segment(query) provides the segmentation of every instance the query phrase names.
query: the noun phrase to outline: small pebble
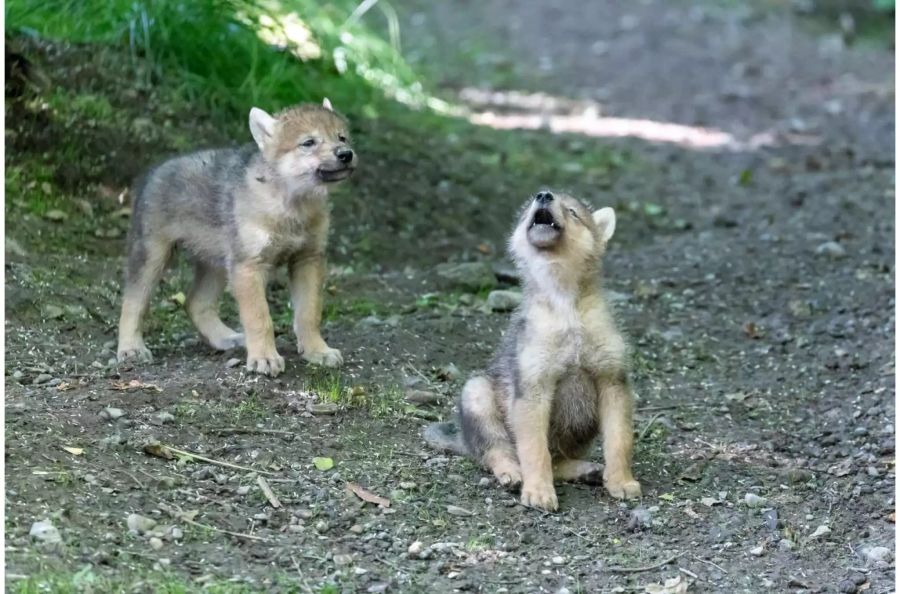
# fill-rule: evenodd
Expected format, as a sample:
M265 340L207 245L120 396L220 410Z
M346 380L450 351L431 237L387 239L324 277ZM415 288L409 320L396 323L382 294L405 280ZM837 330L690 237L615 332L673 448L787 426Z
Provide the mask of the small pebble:
M889 563L892 557L892 551L886 547L880 546L874 546L872 547L868 547L863 550L863 553L868 562L873 563Z
M49 519L36 522L32 524L29 534L33 539L49 544L58 544L62 542L62 538L60 532L52 523Z
M651 511L643 507L638 507L631 511L627 525L627 528L632 531L639 531L652 526L652 515Z
M551 560L551 562L555 565L562 565L566 562L565 561L564 557L560 556L554 556Z
M355 524L350 527L349 531L355 534L360 534L364 532L364 527L358 524Z
M19 370L15 370L12 374L12 378L17 381L22 379L24 377L24 373L23 372Z
M251 486L247 485L241 485L243 486L239 486L236 490L236 493L241 496L243 496L249 493L251 489Z
M174 415L168 412L163 411L158 413L153 416L153 421L157 424L165 424L174 423L175 419Z
M342 566L349 565L353 560L351 555L347 554L339 554L333 556L333 562L338 566Z
M241 364L241 360L237 358L229 358L225 364L226 369L227 368L233 368Z
M52 387L59 386L62 382L63 381L59 378L52 378L47 384L47 386Z
M471 516L475 515L475 513L465 508L453 505L447 505L447 512L452 515L457 516Z
M399 487L404 490L414 490L417 488L417 484L414 482L409 481L405 481L400 483L399 482Z
M160 550L163 546L163 542L160 538L154 537L153 537L149 539L149 543L151 547L155 550Z
M146 533L154 528L157 524L156 520L134 513L133 513L128 516L126 523L130 531L140 534Z
M33 381L33 385L38 385L46 383L53 379L51 375L46 373L42 373L37 376Z
M329 528L329 524L324 520L319 520L315 525L315 530L318 532L326 532Z
M407 552L410 557L416 557L420 555L424 548L424 544L420 541L417 540L411 544L408 548Z
M830 241L821 244L816 248L815 253L818 255L823 255L834 259L843 258L846 254L846 250L838 243L834 241Z
M816 530L810 535L810 539L818 539L825 536L829 535L831 533L831 529L825 525L821 525L816 528Z
M749 551L751 555L756 556L758 557L763 555L764 553L764 548L763 544L753 548Z
M110 421L114 421L125 416L125 411L120 408L107 407L100 411L100 419L109 419Z
M764 506L767 502L767 499L753 493L747 493L744 497L744 502L748 507L755 508Z

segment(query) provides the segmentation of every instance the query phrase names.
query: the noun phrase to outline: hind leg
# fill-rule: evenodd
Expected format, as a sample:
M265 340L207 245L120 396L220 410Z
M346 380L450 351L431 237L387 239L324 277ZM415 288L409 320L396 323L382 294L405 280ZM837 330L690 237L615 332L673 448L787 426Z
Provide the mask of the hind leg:
M195 274L193 284L186 301L186 309L195 326L210 346L218 350L226 350L238 347L244 344L243 334L237 332L223 323L218 314L218 301L224 291L227 282L225 270L199 261L195 266Z
M481 375L468 380L463 389L461 400L461 420L463 436L469 449L495 476L502 486L511 487L521 484L522 476L520 467L496 401L496 395L490 381Z
M159 238L146 238L137 237L130 244L121 314L119 323L117 357L120 362L133 358L142 362L152 361L152 356L144 343L142 333L142 322L148 307L150 297L160 278L170 257L172 244Z

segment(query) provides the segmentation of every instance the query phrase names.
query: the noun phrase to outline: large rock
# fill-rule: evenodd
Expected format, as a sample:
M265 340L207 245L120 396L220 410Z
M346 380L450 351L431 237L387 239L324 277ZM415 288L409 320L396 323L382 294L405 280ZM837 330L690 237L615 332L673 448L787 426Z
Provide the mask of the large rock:
M487 262L468 262L466 263L445 263L437 266L436 271L438 275L448 280L454 287L470 291L475 291L494 288L498 283L491 264Z
M516 291L502 290L495 290L490 292L487 299L487 305L492 311L501 312L510 311L516 308L522 301L522 294Z

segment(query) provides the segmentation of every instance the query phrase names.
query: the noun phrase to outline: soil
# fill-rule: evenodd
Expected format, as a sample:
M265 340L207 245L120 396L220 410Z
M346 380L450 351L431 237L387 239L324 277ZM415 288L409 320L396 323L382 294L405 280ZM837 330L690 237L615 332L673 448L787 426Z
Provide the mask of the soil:
M294 353L283 277L275 278L270 296L287 372L277 379L255 377L228 362L244 353L214 353L198 341L178 303L187 286L187 267L178 265L156 296L146 332L156 362L138 368L112 363L124 227L118 196L135 173L164 153L244 138L240 128L222 130L160 90L131 85L125 63L98 49L20 40L53 82L40 98L7 101L7 228L6 265L6 586L15 591L92 591L631 592L678 577L690 592L893 592L894 550L894 60L891 51L871 45L845 47L839 36L814 31L782 6L670 2L485 2L441 3L396 1L406 56L438 77L443 94L480 112L584 123L595 117L677 124L727 140L707 148L654 140L652 126L643 138L603 136L596 127L564 134L482 128L401 112L355 121L358 149L368 164L335 199L324 335L348 362L339 373L306 367ZM486 283L460 287L436 272L438 263L476 261L503 270L503 244L520 202L544 183L617 208L619 224L605 264L605 286L632 346L637 397L635 471L644 488L640 502L615 502L599 486L559 485L560 513L544 514L522 506L471 461L427 450L419 435L427 420L448 417L465 376L485 365L509 317L485 309ZM130 513L181 528L181 536L129 532ZM60 545L29 536L33 523L46 519L60 531ZM146 452L156 442L203 456L166 459ZM384 509L346 490L351 482L391 501ZM437 403L411 405L404 400L409 389L434 391ZM281 506L274 507L256 481L264 475ZM477 90L522 90L522 102ZM320 471L313 459L330 457L335 466Z

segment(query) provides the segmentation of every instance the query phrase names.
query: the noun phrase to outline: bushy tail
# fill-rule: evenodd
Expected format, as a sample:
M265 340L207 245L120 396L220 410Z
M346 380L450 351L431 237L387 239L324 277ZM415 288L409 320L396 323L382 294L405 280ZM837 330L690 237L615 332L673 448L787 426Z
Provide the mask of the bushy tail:
M430 447L440 451L448 451L463 455L467 455L468 451L456 424L448 422L442 423L433 423L426 426L423 432L423 438Z

